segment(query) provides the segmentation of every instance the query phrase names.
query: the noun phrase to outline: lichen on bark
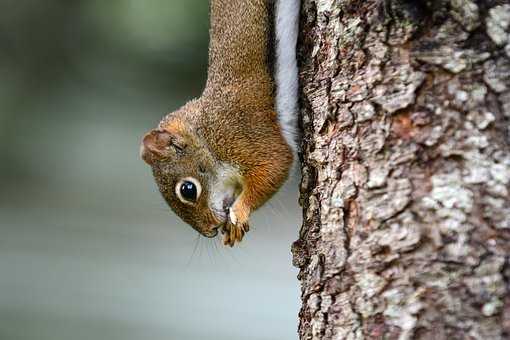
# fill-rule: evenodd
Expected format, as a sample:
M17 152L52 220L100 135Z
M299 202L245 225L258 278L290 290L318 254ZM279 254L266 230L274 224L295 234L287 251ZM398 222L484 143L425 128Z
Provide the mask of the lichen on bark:
M301 339L502 339L510 337L510 271L508 261L510 250L510 59L510 5L508 1L441 0L437 1L371 0L303 0L299 48L303 127L303 178L301 188L304 221L300 236L293 246L294 264L299 267L302 292L299 333Z

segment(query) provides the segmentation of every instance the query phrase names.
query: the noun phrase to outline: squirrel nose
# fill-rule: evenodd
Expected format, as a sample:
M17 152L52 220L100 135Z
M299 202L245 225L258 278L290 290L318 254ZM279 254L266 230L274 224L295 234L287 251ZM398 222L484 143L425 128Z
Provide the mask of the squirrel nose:
M209 227L208 230L200 232L206 237L211 238L212 238L218 235L218 230L219 226L215 226L213 225Z
M203 231L200 233L206 237L211 238L212 238L218 235L218 229L219 229L221 225L219 224L217 225L211 224L208 229Z

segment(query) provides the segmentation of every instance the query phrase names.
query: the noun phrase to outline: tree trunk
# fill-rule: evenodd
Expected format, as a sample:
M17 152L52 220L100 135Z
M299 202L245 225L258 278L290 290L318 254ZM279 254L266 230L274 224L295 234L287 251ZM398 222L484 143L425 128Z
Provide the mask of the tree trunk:
M299 333L301 339L510 339L510 199L510 145L509 130L510 106L510 0L440 0L420 1L398 0L302 0L301 36L299 44L302 120L304 134L301 200L304 210L304 222L299 238L293 246L294 262L300 269L302 292Z

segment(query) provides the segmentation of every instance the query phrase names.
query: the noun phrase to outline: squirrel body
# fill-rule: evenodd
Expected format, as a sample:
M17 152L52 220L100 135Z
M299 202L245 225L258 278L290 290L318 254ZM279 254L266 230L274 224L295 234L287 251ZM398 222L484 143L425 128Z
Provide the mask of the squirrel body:
M268 200L286 180L296 153L297 95L297 69L295 55L299 2L294 0L277 0L275 4L268 0L210 0L211 19L208 75L205 88L201 96L189 102L176 111L165 116L156 129L152 130L143 137L141 156L151 167L160 191L171 208L186 222L206 237L215 237L219 229L224 233L224 243L231 246L240 241L249 228L248 222L250 214ZM276 39L271 39L272 27L276 27ZM270 60L274 52L277 60Z

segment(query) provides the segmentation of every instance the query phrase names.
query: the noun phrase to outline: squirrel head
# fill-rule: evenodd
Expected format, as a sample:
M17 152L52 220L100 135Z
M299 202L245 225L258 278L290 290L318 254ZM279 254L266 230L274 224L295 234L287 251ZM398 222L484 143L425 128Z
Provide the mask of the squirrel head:
M144 136L141 147L141 158L152 167L154 177L161 193L172 210L183 220L204 236L213 237L217 235L218 229L226 223L229 209L242 189L242 179L237 169L230 165L218 161L191 125L182 118L174 116L163 121L158 128L151 131Z

